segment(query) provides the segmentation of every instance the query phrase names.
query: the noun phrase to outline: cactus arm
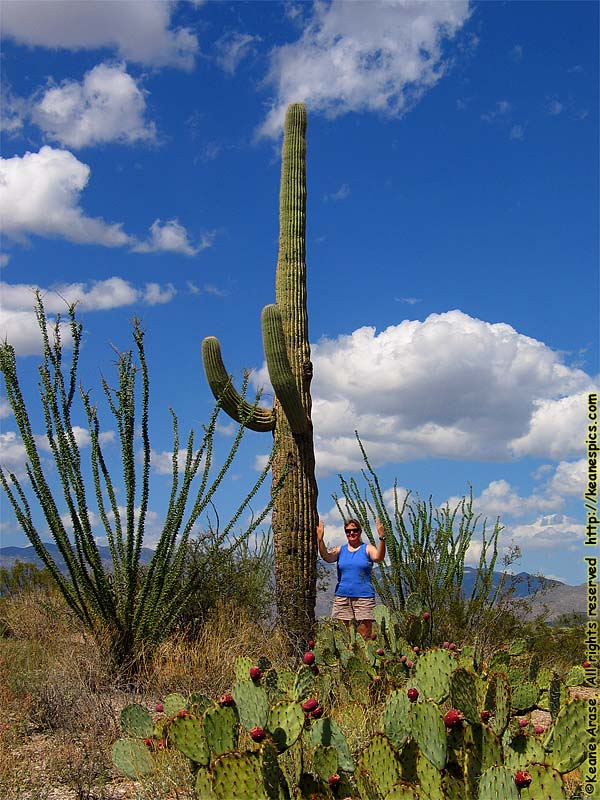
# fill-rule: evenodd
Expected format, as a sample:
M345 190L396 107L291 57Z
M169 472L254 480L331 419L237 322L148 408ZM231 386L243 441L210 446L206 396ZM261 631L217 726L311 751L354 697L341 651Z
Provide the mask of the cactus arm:
M281 315L276 305L271 303L263 309L261 319L264 349L270 378L273 388L288 421L293 434L304 434L308 432L309 421L293 374L288 355L282 325Z
M223 363L219 341L214 337L206 337L202 343L202 355L205 373L210 387L215 397L220 403L224 411L238 423L245 419L245 426L252 430L260 432L275 430L275 416L272 410L254 406L243 398L237 391L233 385L230 377L226 371Z

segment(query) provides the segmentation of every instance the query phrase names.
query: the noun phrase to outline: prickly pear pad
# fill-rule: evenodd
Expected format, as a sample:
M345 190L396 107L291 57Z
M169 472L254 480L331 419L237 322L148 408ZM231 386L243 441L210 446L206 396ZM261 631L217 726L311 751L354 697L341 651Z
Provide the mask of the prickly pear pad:
M394 786L386 796L384 800L424 800L424 797L418 789L407 783L401 782ZM432 796L430 800L435 800Z
M171 693L165 697L163 703L165 716L175 716L179 710L187 709L187 698L178 693Z
M542 798L545 800L566 800L567 796L565 791L560 773L552 768L542 764L532 764L527 767L527 771L530 773L532 780L530 785L521 789L520 794L521 800L538 800Z
M319 744L314 751L312 759L313 767L314 772L323 780L327 780L329 776L337 773L339 768L337 750L332 746L326 746Z
M143 776L150 774L154 771L154 759L145 744L139 739L126 738L117 740L113 745L112 750L112 760L116 767L129 777L135 780L139 780Z
M490 725L492 729L497 735L501 736L508 724L510 716L511 698L510 686L507 678L504 673L492 673L489 678L485 699L485 708L491 712L493 716Z
M139 704L131 704L122 709L120 716L120 728L124 735L142 739L152 737L154 728L151 716L147 709Z
M271 735L280 753L284 751L295 743L301 734L304 724L304 715L299 704L282 701L273 706L270 710L268 718L267 729Z
M439 708L430 701L422 703L417 703L412 706L410 717L410 724L411 732L418 745L420 750L439 771L444 768L446 761L447 747L446 732L443 720Z
M552 749L547 762L561 773L565 773L577 768L585 759L588 751L589 735L582 721L586 719L587 705L586 700L574 700L567 705L563 707L558 715L544 746L546 750Z
M513 774L510 770L503 766L494 766L482 773L479 785L479 793L478 800L515 800L519 800L519 792L515 784Z
M219 800L266 800L266 795L264 789L260 755L253 753L236 753L226 754L217 759L213 766L213 789Z
M358 771L368 773L375 782L381 795L385 796L400 778L400 764L397 751L393 747L388 738L382 734L375 734L372 738L370 744L362 753L358 761Z
M210 758L209 748L204 733L202 722L198 719L191 716L176 718L170 723L168 737L170 742L181 752L196 763L204 766L208 765Z
M269 703L267 695L264 689L250 680L237 682L232 689L232 695L235 700L241 725L249 731L256 726L266 729L269 711Z
M451 654L446 649L433 649L426 652L418 659L415 671L415 682L424 697L439 703L443 702L449 694L450 688L450 676L457 666Z
M306 665L302 664L299 668L294 680L292 694L292 698L297 701L303 701L312 693L315 681L315 677L310 667Z
M410 734L410 730L409 715L412 705L408 698L404 689L396 689L388 696L381 719L381 727L396 748L401 749Z
M238 741L238 733L237 716L233 708L221 706L215 703L210 706L205 710L203 719L204 725L204 731L208 745L213 754L217 756L236 748Z
M468 722L474 724L479 722L479 713L477 699L477 692L475 676L463 668L460 668L453 672L450 679L450 691L452 707L461 711Z
M347 772L354 772L354 765L347 742L343 733L339 726L335 721L328 718L317 719L311 728L310 735L312 746L316 748L320 743L324 746L331 746L335 747L338 753L339 767Z

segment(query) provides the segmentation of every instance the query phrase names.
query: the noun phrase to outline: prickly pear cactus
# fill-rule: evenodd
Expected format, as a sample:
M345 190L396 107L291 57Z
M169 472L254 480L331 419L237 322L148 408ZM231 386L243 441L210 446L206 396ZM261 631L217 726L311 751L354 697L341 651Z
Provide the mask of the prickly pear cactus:
M446 649L433 649L426 652L418 659L415 671L415 681L420 691L425 697L433 700L438 703L443 702L448 696L450 692L450 676L456 668L455 660Z
M174 719L169 727L168 739L177 749L197 764L204 766L208 765L210 757L210 752L204 732L202 721L192 716L188 716Z
M165 697L163 702L164 712L167 716L174 716L181 710L187 710L187 698L178 693L171 693Z
M135 780L139 780L143 777L150 774L154 771L154 760L146 745L141 740L132 738L124 738L118 740L113 744L112 751L112 761L119 770L129 777Z
M586 719L587 709L586 700L573 700L561 709L551 730L544 744L546 750L550 751L548 757L548 763L561 773L565 773L577 768L586 758L589 745L589 735L582 721Z
M120 723L121 731L127 736L141 738L152 737L154 728L151 716L147 709L139 704L131 704L122 709L120 716Z
M515 800L519 800L519 793L516 786L513 773L504 766L494 766L483 772L480 779L478 800Z
M238 741L238 722L237 715L231 707L226 707L214 703L205 710L203 718L203 724L204 732L209 749L214 755L219 756L226 752L236 749Z
M280 753L283 752L294 744L302 733L304 722L304 715L298 703L281 701L270 708L268 717L267 728L271 735Z

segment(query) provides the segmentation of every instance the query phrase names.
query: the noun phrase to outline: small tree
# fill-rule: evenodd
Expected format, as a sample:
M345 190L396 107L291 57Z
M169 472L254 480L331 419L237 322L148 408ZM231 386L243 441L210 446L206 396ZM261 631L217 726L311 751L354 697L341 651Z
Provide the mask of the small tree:
M383 603L396 612L404 612L408 595L419 597L420 605L429 613L428 640L434 635L482 631L486 620L490 619L499 599L508 600L511 592L504 578L494 584L494 572L498 556L498 538L502 528L498 519L490 532L486 520L474 513L472 492L454 507L434 508L431 498L427 501L418 499L411 501L409 493L400 501L395 481L393 512L389 512L378 478L369 461L357 432L357 439L365 465L361 472L366 487L363 491L355 479L347 480L340 475L342 498L333 496L343 518L354 517L360 521L363 530L371 543L375 544L370 521L380 518L386 531L387 559L378 565L378 574L373 577L376 590ZM473 587L465 593L465 560L469 546L477 538L481 547ZM508 558L518 557L517 551Z
M188 573L182 581L188 542L197 521L214 496L236 454L243 435L246 409L253 414L255 406L244 401L239 429L224 464L215 472L213 461L213 441L220 405L216 406L197 446L193 430L188 435L182 475L179 466L179 429L176 415L171 409L173 428L172 484L161 533L149 566L140 565L140 554L144 537L150 489L149 378L143 341L144 333L136 319L133 324L133 339L139 364L135 363L133 350L117 355L118 382L114 390L102 379L104 394L115 421L119 437L124 509L119 509L117 486L109 471L102 445L98 413L87 391L76 388L82 329L72 305L68 310L73 352L69 368L64 375L60 314L49 334L42 299L37 293L36 315L44 344L39 389L48 442L65 504L69 526L61 513L40 454L18 378L14 348L9 343L0 344L0 365L7 393L28 458L26 468L30 486L0 468L0 482L27 537L72 610L96 636L108 636L116 665L133 672L141 655L149 655L173 627L180 612L195 591L201 576ZM86 480L82 456L72 424L75 397L79 396L87 421L90 439L91 489ZM41 538L31 510L31 493L65 562L67 575L62 574ZM225 542L269 472L271 458L215 544ZM104 569L96 541L97 534L89 501L93 498L111 554L112 569ZM257 529L270 510L270 503L234 543L241 541ZM142 459L136 458L136 427L141 429ZM141 397L135 392L141 382Z

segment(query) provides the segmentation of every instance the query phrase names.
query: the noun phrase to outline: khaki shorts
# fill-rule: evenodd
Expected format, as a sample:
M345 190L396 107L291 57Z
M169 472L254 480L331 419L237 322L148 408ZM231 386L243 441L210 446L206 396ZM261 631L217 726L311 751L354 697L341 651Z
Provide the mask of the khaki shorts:
M375 598L361 598L343 597L335 596L332 609L332 618L347 621L354 619L361 621L374 620Z

